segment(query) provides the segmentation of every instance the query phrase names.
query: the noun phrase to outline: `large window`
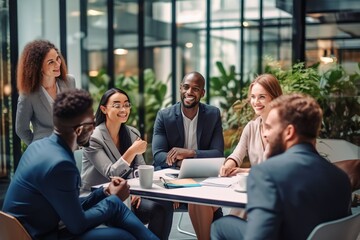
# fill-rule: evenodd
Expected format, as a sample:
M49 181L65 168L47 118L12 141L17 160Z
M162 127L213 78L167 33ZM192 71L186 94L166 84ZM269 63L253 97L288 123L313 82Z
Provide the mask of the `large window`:
M16 111L16 89L15 68L10 67L10 52L20 54L26 43L37 38L44 38L51 41L62 50L67 57L69 73L75 76L77 88L89 89L97 102L104 91L113 86L124 88L131 96L134 105L129 123L140 129L143 136L151 145L152 127L157 111L179 100L179 83L186 72L199 71L207 78L205 101L219 107L225 112L235 99L244 97L242 90L245 83L263 71L268 60L277 61L280 67L290 66L293 52L293 24L292 1L284 0L171 0L129 0L125 1L119 0L15 0L18 9L13 10L9 9L9 0L0 1L1 31L0 39L2 43L0 73L1 132L0 159L1 174L7 174L14 157L13 149L20 149L13 146L14 108ZM335 5L333 1L316 0L316 4L307 7L306 14L305 50L306 64L311 65L324 60L340 63L350 74L358 71L357 64L360 60L359 28L360 22L359 17L360 7L358 1L347 0ZM211 81L215 78L225 78L224 73L229 74L233 66L235 72L232 83L222 85L222 93ZM11 11L17 11L17 38L11 39L9 20ZM17 49L10 49L10 43L14 44ZM151 162L150 151L146 161ZM321 65L328 66L322 61Z

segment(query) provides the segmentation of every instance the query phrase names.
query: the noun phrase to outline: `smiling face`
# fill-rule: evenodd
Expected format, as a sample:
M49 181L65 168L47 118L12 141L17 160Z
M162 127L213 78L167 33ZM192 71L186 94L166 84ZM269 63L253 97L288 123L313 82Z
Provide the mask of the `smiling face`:
M183 107L188 108L193 108L199 104L200 100L204 95L205 94L204 85L205 84L202 78L198 75L194 73L187 75L184 79L180 87L180 94L181 100Z
M269 108L269 104L272 100L272 99L269 94L260 84L256 83L252 86L251 90L250 99L250 103L255 112L256 115L260 116L265 119L270 110Z
M130 113L131 105L127 96L121 93L116 92L108 98L108 100L105 106L101 106L101 111L105 114L106 118L106 122L109 123L109 122L117 124L125 123L128 119Z
M55 49L51 49L46 55L43 62L42 67L42 72L43 76L56 78L54 77L59 77L61 73L60 69L61 63L61 59L59 55Z

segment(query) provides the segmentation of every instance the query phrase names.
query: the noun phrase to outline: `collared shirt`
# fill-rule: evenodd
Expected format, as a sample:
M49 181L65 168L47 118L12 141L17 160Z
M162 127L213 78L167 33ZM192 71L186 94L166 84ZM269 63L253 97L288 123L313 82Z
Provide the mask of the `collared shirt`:
M199 108L194 118L192 120L186 117L182 110L181 110L183 118L184 130L185 141L184 144L184 148L189 149L194 149L194 150L198 149L197 140L197 128L198 118Z

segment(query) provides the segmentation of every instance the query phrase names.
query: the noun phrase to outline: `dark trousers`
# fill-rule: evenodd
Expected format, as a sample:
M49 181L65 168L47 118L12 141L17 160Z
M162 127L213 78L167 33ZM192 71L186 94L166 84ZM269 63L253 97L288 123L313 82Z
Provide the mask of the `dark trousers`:
M97 212L102 212L99 221L106 225L103 227L93 228L78 236L75 236L69 232L66 228L57 232L58 238L49 237L44 239L57 239L96 240L117 240L115 239L124 240L149 239L155 240L159 238L147 229L139 219L135 215L117 196L111 195L94 205L84 213L90 215L92 211ZM99 214L93 214L94 216Z
M135 214L144 224L148 224L148 229L152 232L158 237L163 240L168 240L172 225L174 209L173 208L173 203L169 201L156 200L152 200L144 198L141 198L141 202L139 208L131 208Z

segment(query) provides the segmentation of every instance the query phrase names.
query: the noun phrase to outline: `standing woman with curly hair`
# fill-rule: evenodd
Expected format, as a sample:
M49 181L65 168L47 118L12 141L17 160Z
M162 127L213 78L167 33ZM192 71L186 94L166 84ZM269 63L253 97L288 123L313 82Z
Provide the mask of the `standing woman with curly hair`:
M16 134L28 145L34 141L50 135L53 130L53 125L52 106L57 94L69 88L75 88L75 81L73 77L67 74L67 67L64 59L59 51L54 44L46 40L35 40L26 45L19 60L17 70L17 85L20 95L18 101L16 119Z

